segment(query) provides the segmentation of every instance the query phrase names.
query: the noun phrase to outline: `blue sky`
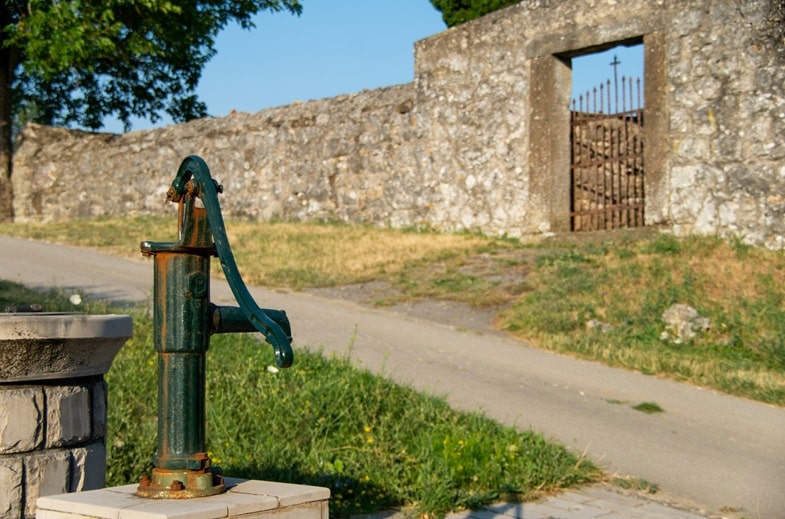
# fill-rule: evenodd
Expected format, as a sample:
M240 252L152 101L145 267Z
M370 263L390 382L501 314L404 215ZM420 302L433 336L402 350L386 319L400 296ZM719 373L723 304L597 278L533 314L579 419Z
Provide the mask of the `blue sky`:
M263 12L254 19L257 28L247 31L233 25L227 27L218 37L216 46L218 53L205 67L197 92L200 98L207 103L209 115L223 116L234 110L253 113L265 108L411 82L414 71L414 42L445 30L441 15L428 0L303 0L303 14L299 18L286 12L275 13ZM641 69L642 56L628 55L628 49L619 48L594 60L583 58L573 60L573 79L587 88L612 76L611 62L615 51L622 63L618 74L642 74L631 70L634 65ZM133 131L172 124L168 118L153 125L146 121L133 121ZM122 124L109 120L103 131L122 132Z
M616 73L619 83L625 78L632 78L634 83L639 77L641 81L641 95L642 93L643 67L643 45L639 45L632 47L619 46L601 53L583 56L572 59L573 99L580 95L585 97L587 91L591 91L602 83L607 88L607 80L614 84L614 69L611 63L617 60L618 64ZM627 109L633 108L627 103ZM633 94L637 93L633 87ZM616 103L613 98L611 103Z

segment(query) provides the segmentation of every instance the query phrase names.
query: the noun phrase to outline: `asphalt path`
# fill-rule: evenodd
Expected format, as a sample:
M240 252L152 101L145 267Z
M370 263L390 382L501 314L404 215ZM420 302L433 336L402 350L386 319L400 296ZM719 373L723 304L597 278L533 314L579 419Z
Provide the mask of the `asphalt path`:
M665 493L687 506L697 506L709 512L731 511L749 518L785 518L785 409L724 395L705 389L540 351L521 341L451 327L345 301L326 299L315 295L250 288L251 292L261 307L285 309L292 323L295 351L305 348L350 354L360 366L384 374L401 383L446 397L453 406L466 410L478 410L502 422L523 429L533 429L583 454L610 473L639 478L658 485ZM121 259L91 250L0 236L0 278L33 287L77 290L90 297L124 303L151 301L153 272L152 261ZM211 301L220 304L235 304L230 291L223 280L212 280ZM651 401L665 410L661 413L647 414L634 410L632 406Z

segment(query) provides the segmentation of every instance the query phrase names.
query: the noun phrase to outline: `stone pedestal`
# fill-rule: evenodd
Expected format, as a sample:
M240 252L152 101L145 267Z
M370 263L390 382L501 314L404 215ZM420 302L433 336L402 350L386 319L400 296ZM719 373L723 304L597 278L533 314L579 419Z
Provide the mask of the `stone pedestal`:
M328 488L272 482L226 478L227 491L220 495L188 499L148 499L135 495L137 484L63 495L40 497L37 503L36 519L211 519L215 518L242 519L329 519L328 504L330 493Z
M0 314L0 517L15 519L35 517L35 501L40 496L100 488L105 485L106 463L105 439L106 433L106 385L103 378L116 354L132 333L132 321L128 315L36 314Z

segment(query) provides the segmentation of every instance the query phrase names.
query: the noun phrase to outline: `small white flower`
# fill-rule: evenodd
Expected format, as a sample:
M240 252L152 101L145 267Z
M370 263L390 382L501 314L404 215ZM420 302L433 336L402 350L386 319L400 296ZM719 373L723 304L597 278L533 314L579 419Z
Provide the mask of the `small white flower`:
M81 304L82 303L82 299L80 295L78 294L72 294L69 299L72 304L77 306Z
M277 367L270 365L268 367L267 365L266 371L270 373L278 373L279 371L279 369Z

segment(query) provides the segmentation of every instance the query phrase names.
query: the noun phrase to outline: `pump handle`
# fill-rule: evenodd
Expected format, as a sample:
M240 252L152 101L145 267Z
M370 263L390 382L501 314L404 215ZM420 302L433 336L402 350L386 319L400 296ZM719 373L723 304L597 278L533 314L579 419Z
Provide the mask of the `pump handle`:
M255 302L242 279L228 241L217 195L223 189L211 176L207 164L199 156L191 155L183 160L167 196L172 201L179 202L188 191L188 182L192 182L194 191L200 198L206 210L208 221L220 263L226 278L235 297L246 317L256 329L265 336L266 341L272 345L274 351L276 363L279 367L290 367L293 361L293 352L291 348L291 340L278 323L269 317Z

